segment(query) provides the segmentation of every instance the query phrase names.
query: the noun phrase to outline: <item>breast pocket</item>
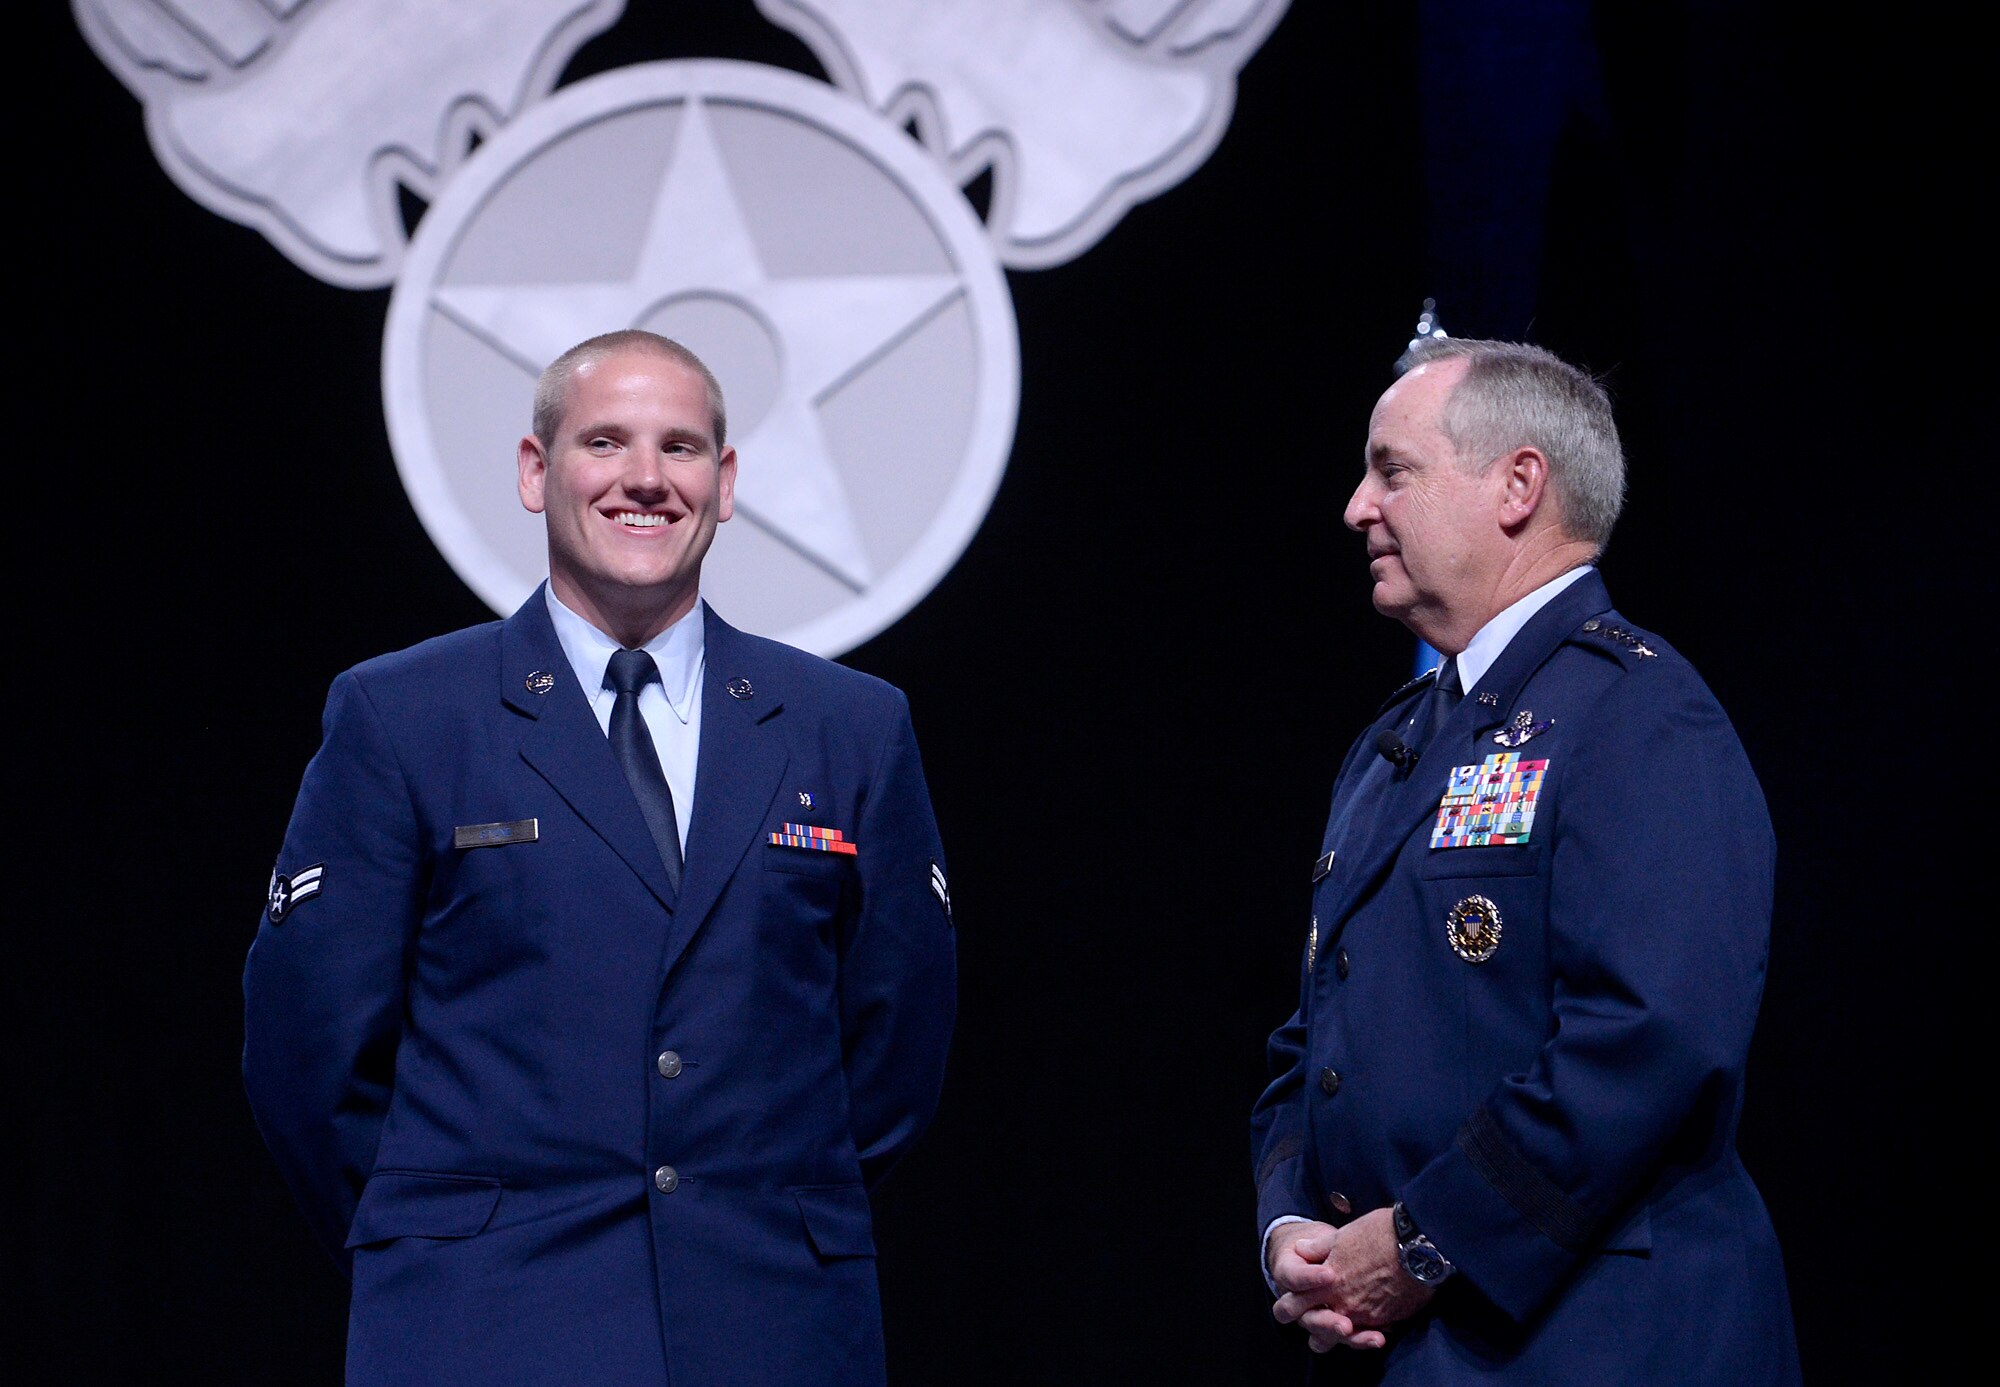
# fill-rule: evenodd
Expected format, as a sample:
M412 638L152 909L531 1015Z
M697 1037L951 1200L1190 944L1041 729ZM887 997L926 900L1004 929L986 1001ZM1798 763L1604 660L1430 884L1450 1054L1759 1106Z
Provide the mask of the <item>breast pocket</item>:
M767 870L839 883L848 880L853 870L853 855L768 845L764 849L764 865Z
M1450 1067L1457 1075L1462 1103L1475 1103L1499 1077L1527 1070L1546 1037L1549 989L1546 850L1541 844L1436 849L1419 865L1417 885L1421 905L1418 943L1433 974L1450 979L1461 998L1462 1052Z
M1539 846L1493 846L1433 850L1418 870L1427 947L1445 947L1485 974L1502 974L1520 979L1523 965L1539 969L1544 935L1543 849Z
M762 848L764 916L771 928L782 930L788 938L797 934L799 925L811 926L813 936L829 942L851 898L859 888L852 855L768 845Z
M1516 877L1537 875L1541 870L1544 848L1539 843L1515 846L1509 845L1431 849L1419 870L1420 877L1426 880L1452 880L1475 877Z

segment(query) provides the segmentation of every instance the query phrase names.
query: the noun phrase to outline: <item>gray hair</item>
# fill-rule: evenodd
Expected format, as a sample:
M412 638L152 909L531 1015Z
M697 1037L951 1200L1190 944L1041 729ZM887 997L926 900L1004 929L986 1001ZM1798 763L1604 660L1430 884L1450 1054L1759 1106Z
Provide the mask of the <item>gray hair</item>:
M532 431L545 450L553 453L571 381L579 370L615 354L628 351L649 352L677 362L695 372L704 382L718 454L726 439L726 412L722 389L712 372L690 349L672 339L640 329L627 329L595 336L565 351L543 371L537 383L533 402Z
M1568 534L1604 550L1622 508L1625 490L1625 461L1608 394L1596 379L1544 349L1526 344L1434 336L1412 347L1407 359L1411 367L1451 358L1467 360L1467 370L1445 404L1440 428L1458 452L1461 465L1483 467L1513 448L1534 447L1548 459L1550 489L1557 501L1560 523Z

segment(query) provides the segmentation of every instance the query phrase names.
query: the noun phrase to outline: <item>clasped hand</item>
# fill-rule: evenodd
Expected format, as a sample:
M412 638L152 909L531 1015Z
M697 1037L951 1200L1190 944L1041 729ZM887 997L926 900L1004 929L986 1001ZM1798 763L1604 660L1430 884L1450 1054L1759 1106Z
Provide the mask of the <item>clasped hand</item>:
M1410 1277L1402 1265L1389 1209L1377 1209L1339 1228L1318 1221L1283 1225L1272 1232L1267 1249L1267 1265L1280 1294L1272 1313L1282 1323L1297 1323L1306 1331L1313 1351L1323 1353L1341 1345L1362 1350L1385 1347L1387 1327L1414 1315L1428 1303L1434 1290Z

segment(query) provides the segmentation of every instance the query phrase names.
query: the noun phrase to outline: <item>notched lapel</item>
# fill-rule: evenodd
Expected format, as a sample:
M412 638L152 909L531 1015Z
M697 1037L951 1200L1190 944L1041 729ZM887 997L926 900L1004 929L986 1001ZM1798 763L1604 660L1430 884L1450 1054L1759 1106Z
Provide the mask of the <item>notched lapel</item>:
M524 760L545 779L588 826L602 838L670 912L675 909L675 895L639 807L554 632L541 588L503 626L501 682L502 699L534 720L524 728L519 750ZM545 691L536 692L530 684L544 684L553 676Z
M662 979L670 972L700 929L767 820L772 803L782 787L789 754L781 729L782 698L774 677L746 660L743 639L710 611L706 618L702 718L694 810L688 833L680 901L661 964ZM732 682L749 684L749 698L734 696L728 689Z
M1350 894L1368 889L1401 851L1416 824L1434 812L1448 780L1454 748L1461 747L1470 735L1472 724L1482 710L1469 699L1462 699L1427 738L1415 769L1408 777L1393 783L1382 801L1378 823L1350 880ZM1352 899L1339 912L1343 917Z
M1612 608L1608 592L1600 574L1592 570L1555 597L1527 623L1479 682L1479 690L1494 695L1492 706L1482 706L1470 730L1475 736L1511 720L1530 680L1589 616L1605 613Z
M1338 904L1329 914L1343 921L1355 902L1398 857L1419 825L1434 816L1456 760L1479 732L1505 721L1528 681L1587 616L1611 607L1602 577L1594 571L1577 580L1534 615L1508 645L1492 668L1429 736L1413 775L1392 787L1383 800L1379 825L1343 889ZM1475 694L1481 689L1498 694L1498 709L1479 704Z

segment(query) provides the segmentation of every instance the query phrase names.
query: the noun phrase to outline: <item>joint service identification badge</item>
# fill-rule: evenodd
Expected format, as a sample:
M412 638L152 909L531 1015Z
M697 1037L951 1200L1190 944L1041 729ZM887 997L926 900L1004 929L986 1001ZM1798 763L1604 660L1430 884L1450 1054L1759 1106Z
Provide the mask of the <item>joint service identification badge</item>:
M1481 895L1471 895L1456 903L1447 913L1446 924L1448 942L1455 953L1466 962L1476 964L1485 962L1496 953L1500 943L1502 928L1500 912L1494 902Z
M1542 759L1523 762L1518 751L1488 755L1482 765L1454 767L1441 801L1429 846L1434 849L1473 846L1526 844L1529 840L1543 778L1549 761Z

